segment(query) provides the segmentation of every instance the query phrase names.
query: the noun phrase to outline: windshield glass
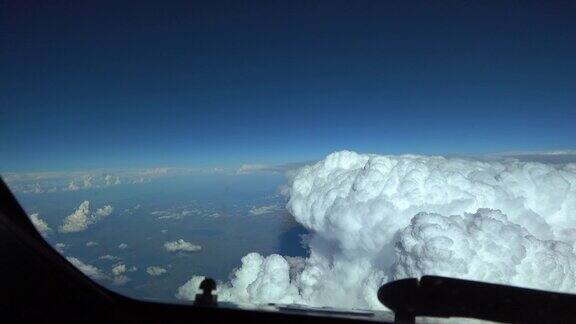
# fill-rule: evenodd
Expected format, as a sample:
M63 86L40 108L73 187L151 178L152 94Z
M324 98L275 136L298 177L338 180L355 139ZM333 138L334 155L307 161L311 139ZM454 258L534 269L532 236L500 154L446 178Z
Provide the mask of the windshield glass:
M203 277L217 280L219 300L239 304L297 304L305 306L384 310L375 293L383 283L403 278L437 275L564 292L576 292L576 126L576 21L574 4L464 1L451 3L388 1L237 2L146 1L82 4L73 0L49 4L7 1L0 11L1 48L0 65L0 173L44 238L80 270L104 286L133 298L175 302L193 301Z

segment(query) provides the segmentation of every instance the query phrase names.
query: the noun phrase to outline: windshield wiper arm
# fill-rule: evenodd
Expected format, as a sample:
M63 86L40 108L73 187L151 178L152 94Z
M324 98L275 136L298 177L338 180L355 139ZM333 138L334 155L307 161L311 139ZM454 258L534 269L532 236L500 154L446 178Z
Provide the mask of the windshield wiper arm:
M552 292L465 280L433 276L424 276L420 280L413 278L394 281L383 285L378 292L379 301L394 312L396 323L413 323L416 316L443 317L461 317L503 322L517 322L528 323L571 322L576 319L576 295Z

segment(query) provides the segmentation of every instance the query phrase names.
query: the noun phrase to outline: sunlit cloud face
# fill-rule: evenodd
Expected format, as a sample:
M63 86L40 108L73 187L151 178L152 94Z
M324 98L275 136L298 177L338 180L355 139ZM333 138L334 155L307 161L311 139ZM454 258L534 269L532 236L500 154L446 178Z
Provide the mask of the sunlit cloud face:
M112 269L112 274L116 276L120 275L126 272L126 265L121 263L114 265Z
M277 255L263 256L257 253L248 254L242 260L242 266L233 273L230 282L219 284L219 299L240 303L299 303L315 306L382 308L376 297L376 290L381 284L395 279L433 274L553 290L576 291L576 257L572 249L576 239L576 164L549 164L522 162L514 159L467 159L417 155L387 156L371 155L342 151L330 155L317 163L301 168L294 173L286 192L289 198L287 207L294 219L310 231L307 242L310 253L307 258L295 258ZM195 276L178 290L177 297L187 299L194 294L190 291L203 276Z
M86 230L89 226L98 222L104 218L112 214L113 210L112 206L106 205L100 208L93 212L91 210L89 201L83 201L75 212L65 218L62 225L60 226L59 231L62 233L69 233L78 232Z

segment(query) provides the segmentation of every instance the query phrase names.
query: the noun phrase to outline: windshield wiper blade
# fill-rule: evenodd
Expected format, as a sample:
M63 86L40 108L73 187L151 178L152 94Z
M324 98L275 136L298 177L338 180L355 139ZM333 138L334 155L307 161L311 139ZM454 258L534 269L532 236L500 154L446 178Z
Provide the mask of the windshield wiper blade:
M566 294L473 281L434 276L424 276L419 280L414 278L398 280L384 284L378 291L378 298L382 304L395 312L395 323L414 323L416 316L441 317L456 317L473 318L499 322L528 323L573 322L576 318L576 295Z

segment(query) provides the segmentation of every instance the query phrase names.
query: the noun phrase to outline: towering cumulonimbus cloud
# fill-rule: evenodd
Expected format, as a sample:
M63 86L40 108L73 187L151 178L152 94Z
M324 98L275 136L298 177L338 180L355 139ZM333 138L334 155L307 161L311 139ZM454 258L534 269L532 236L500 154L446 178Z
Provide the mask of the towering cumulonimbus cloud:
M220 284L219 299L242 303L299 303L315 306L382 308L376 297L376 291L381 284L395 279L433 274L561 291L576 291L576 256L572 248L576 240L576 164L552 165L522 162L515 160L491 161L416 155L389 156L369 155L343 151L331 154L316 164L303 167L296 172L289 187L287 208L297 221L309 230L308 244L310 255L306 258L295 258L273 255L265 257L253 252L242 259L242 266L235 271L230 282ZM194 284L202 277L194 276L188 283L180 288L177 296L183 299L193 295Z

